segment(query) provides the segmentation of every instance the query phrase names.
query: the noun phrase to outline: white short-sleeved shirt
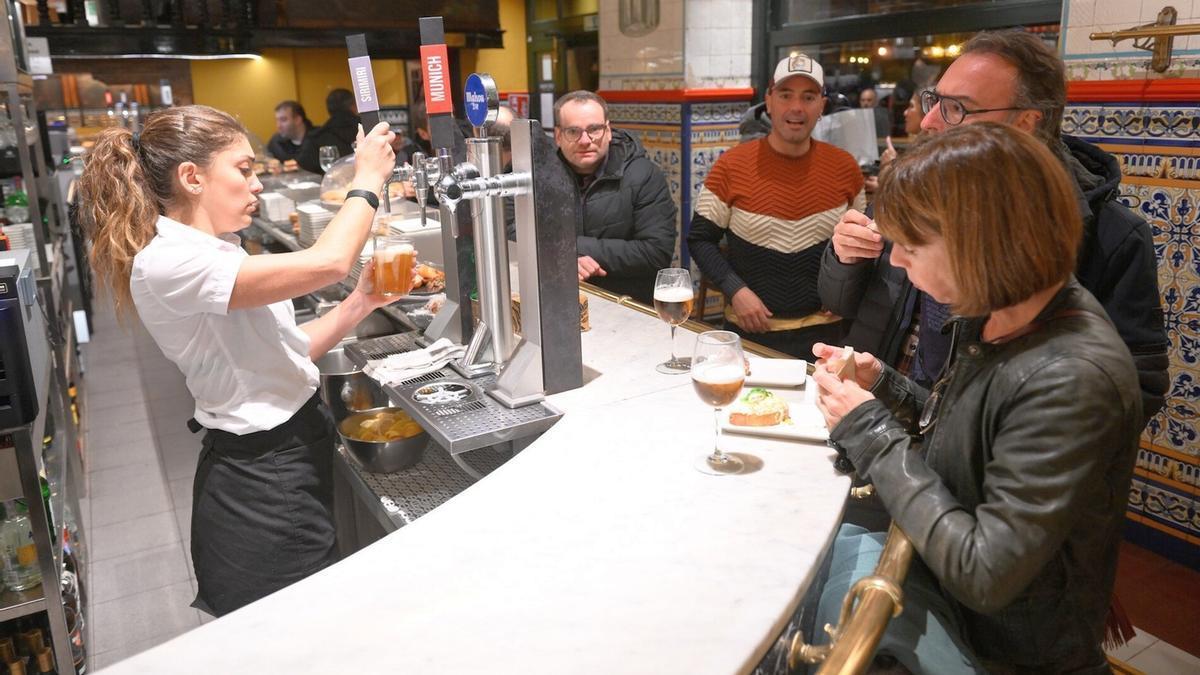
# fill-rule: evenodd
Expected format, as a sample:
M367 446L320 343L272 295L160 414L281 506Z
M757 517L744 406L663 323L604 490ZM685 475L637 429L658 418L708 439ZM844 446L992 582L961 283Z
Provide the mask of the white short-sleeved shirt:
M259 307L229 311L228 305L240 265L247 256L235 234L226 241L160 215L157 222L157 236L134 258L130 283L133 300L141 320L167 358L179 367L196 402L195 419L204 426L241 435L273 428L291 418L313 394L319 382L319 371L309 357L310 339L297 326L290 300Z

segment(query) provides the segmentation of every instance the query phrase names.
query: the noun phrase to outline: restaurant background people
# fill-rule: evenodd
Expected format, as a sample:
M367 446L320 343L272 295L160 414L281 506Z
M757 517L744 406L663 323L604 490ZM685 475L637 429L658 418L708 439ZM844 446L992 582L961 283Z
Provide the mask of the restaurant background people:
M306 116L305 110L297 101L285 100L277 105L274 110L277 131L268 142L267 151L273 157L283 162L297 159L304 139L313 126L311 122Z
M121 128L105 129L97 138L80 182L92 245L91 266L111 292L119 315L133 309L164 355L179 367L197 404L188 428L206 430L195 478L190 538L198 591L194 606L220 617L337 561L332 506L333 421L317 394L318 372L314 362L372 311L390 300L371 293L371 263L350 296L322 318L298 327L290 300L345 279L363 247L378 203L378 190L394 166L386 123L364 136L359 131L353 183L345 204L310 249L267 256L247 256L234 233L248 226L262 186L253 170L254 154L242 125L230 115L203 105L167 108L148 115L140 135Z
M863 175L852 155L830 144L810 138L825 105L823 69L807 56L799 55L780 60L765 99L772 126L767 136L731 148L718 159L704 182L691 223L687 244L700 271L727 296L725 325L746 338L775 349L805 358L816 341L836 342L842 337L841 319L824 311L817 293L817 274L822 254L836 222L848 207L864 208ZM728 243L728 255L719 248L723 238Z
M819 344L813 353L827 361L817 369L818 400L835 445L873 485L892 519L912 541L918 555L906 584L904 613L888 626L885 648L913 672L1109 673L1102 643L1142 419L1136 372L1128 350L1099 303L1072 275L1083 231L1074 182L1041 140L994 121L954 128L907 152L882 178L875 220L882 234L895 243L891 258L923 292L951 308L955 316L950 366L930 391L868 354L856 355L857 376L839 381L828 361L842 349ZM833 551L835 563L823 592L816 626L834 619L848 586L873 568L884 535L848 525L839 532Z
M416 101L409 107L409 120L412 133L404 137L404 144L397 152L397 164L411 163L411 157L419 151L427 156L435 156L432 147L425 101Z
M595 93L575 90L559 98L554 105L555 137L560 157L576 177L581 199L581 217L576 226L579 281L587 281L619 295L627 295L647 304L651 302L657 270L670 266L676 244L676 208L662 170L647 157L644 149L633 135L610 126L607 103Z
M326 106L329 118L323 125L309 132L306 137L297 160L301 167L308 171L322 175L326 171L320 166L319 149L324 146L337 146L339 158L352 153L360 122L353 94L348 90L339 88L331 90L326 99Z
M1075 275L1103 306L1134 357L1138 370L1146 421L1162 406L1169 382L1167 371L1167 340L1157 282L1157 269L1152 236L1146 221L1118 201L1118 188L1122 175L1116 158L1091 144L1059 133L1066 99L1065 69L1059 56L1036 35L1020 31L981 32L966 43L962 55L949 66L936 88L921 93L926 105L921 127L923 134L939 134L953 127L987 121L1002 122L1041 140L1075 180L1084 232ZM833 239L821 262L820 291L822 301L833 311L852 321L845 343L876 355L926 387L935 380L949 352L949 337L941 330L950 310L913 287L903 271L890 262L895 249L869 227L870 217L851 210L835 225Z

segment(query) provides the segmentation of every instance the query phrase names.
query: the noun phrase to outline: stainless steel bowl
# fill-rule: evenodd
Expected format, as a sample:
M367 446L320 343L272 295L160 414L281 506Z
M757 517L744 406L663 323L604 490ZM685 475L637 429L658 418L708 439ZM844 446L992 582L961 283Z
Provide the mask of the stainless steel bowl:
M398 408L382 407L364 411L350 416L338 423L338 432L346 449L365 470L377 473L392 473L412 467L422 459L424 449L430 440L426 430L413 437L383 442L363 441L351 437L346 433L357 426L362 419L374 413L385 411L402 411Z
M368 376L345 354L344 347L339 346L331 350L316 361L320 373L321 391L322 398L330 409L336 421L341 421L351 414L387 405L388 399L378 384Z

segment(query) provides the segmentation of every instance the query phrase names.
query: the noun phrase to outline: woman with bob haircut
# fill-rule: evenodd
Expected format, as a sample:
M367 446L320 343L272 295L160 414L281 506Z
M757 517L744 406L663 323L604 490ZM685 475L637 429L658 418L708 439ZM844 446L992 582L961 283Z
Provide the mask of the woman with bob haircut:
M119 315L133 308L165 356L179 367L196 402L192 432L207 428L194 481L190 547L199 590L194 606L219 617L325 567L338 560L332 512L332 462L335 439L332 417L316 393L320 373L314 363L370 312L391 300L371 292L372 266L363 271L357 288L328 315L298 327L290 300L345 279L362 250L378 204L377 194L395 164L386 122L366 134L359 127L353 184L347 201L312 247L297 252L248 257L235 233L248 226L263 187L253 169L254 155L243 126L228 114L207 106L172 107L149 115L140 134L116 127L99 133L81 178L82 202L92 241L91 264L111 291Z
M856 354L856 377L840 381L827 361L841 351L818 343L813 352L826 361L814 376L832 441L874 485L893 522L911 539L918 554L905 585L904 613L890 624L883 648L913 672L1110 672L1101 647L1140 428L1139 388L1132 357L1096 300L1072 277L1081 233L1074 188L1059 162L1038 139L992 122L957 127L919 144L891 165L881 178L875 218L881 233L895 243L892 259L921 290L952 307L953 350L946 369L930 391L920 387L868 354ZM823 591L817 626L833 619L847 587L876 563L883 536L845 524L835 541L830 578Z

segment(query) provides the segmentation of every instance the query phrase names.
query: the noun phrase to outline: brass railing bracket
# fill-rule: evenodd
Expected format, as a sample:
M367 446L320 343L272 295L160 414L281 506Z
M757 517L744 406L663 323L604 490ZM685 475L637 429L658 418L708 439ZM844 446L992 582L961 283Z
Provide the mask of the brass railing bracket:
M1151 67L1157 72L1165 72L1170 66L1174 37L1200 34L1200 24L1176 25L1177 11L1173 6L1167 6L1159 11L1156 22L1139 26L1125 30L1102 33L1090 33L1090 40L1110 40L1115 47L1119 42L1129 39L1133 41L1133 47L1152 52Z
M867 499L874 495L875 490L873 484L867 484L865 485L851 488L850 495L853 499L860 500Z

